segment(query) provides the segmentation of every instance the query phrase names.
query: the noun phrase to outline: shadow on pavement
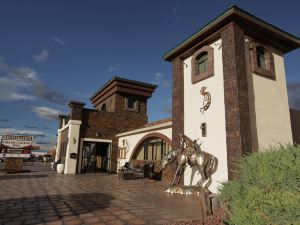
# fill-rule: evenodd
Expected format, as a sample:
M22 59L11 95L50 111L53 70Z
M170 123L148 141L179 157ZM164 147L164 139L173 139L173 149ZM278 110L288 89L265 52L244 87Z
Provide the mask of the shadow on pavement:
M35 178L39 178L48 177L48 175L2 175L4 176L0 176L0 180L6 180L21 179L26 179Z
M0 200L0 224L7 222L17 222L35 224L43 222L49 222L59 220L64 217L68 217L78 215L89 213L109 207L111 200L113 200L113 197L107 194L99 193L82 193L80 194L55 195L18 198L16 199L10 199Z

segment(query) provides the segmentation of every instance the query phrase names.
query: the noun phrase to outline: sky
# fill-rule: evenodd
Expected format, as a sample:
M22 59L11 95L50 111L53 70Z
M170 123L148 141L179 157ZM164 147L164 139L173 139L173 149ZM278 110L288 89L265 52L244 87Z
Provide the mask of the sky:
M88 108L92 108L89 99L100 87L114 76L118 76L139 81L158 84L158 88L148 102L148 110L149 122L171 116L170 111L172 100L172 64L162 60L162 55L177 45L228 8L233 4L282 29L300 38L300 1L265 1L261 0L241 1L212 0L208 1L184 0L154 0L150 1L132 0L84 0L28 0L24 1L16 0L0 0L0 25L1 29L0 42L0 133L30 134L34 136L35 144L40 145L45 148L55 144L58 125L57 115L68 113L67 101L74 100L84 102ZM285 55L285 66L291 107L300 109L300 75L298 71L300 55L299 49Z

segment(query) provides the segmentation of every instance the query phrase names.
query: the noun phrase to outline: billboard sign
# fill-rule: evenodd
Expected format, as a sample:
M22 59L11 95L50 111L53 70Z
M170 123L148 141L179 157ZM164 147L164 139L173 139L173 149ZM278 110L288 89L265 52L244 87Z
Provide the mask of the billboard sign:
M32 136L20 135L13 135L3 134L1 140L0 157L4 157L21 158L29 158L31 153L32 142L33 138Z

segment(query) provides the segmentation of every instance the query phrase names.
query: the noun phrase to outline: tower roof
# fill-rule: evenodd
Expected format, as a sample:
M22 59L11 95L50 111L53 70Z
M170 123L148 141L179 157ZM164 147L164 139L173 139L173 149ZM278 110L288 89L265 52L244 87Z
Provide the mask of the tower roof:
M110 81L109 81L105 84L99 89L97 91L90 99L91 102L95 107L101 102L116 92L121 93L132 94L130 95L140 96L148 98L152 96L152 94L156 88L158 86L151 84L137 81L123 78L114 76Z
M284 53L294 50L300 46L300 39L297 37L276 27L273 25L264 21L240 8L234 5L233 5L225 11L193 34L174 48L163 55L163 59L167 61L171 61L177 57L181 55L193 46L200 41L207 40L209 41L209 37L214 36L220 35L221 28L225 26L231 22L234 22L240 26L244 30L245 34L249 34L262 40L266 40L266 42L279 49Z

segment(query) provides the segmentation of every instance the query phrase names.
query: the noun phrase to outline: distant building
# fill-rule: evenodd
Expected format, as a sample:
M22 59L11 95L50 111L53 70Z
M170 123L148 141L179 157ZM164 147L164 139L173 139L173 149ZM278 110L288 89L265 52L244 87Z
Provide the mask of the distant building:
M222 14L163 56L164 60L172 62L173 68L173 103L172 110L173 118L147 125L147 101L157 86L118 78L114 78L94 95L91 100L96 109L92 110L83 108L84 103L70 102L70 116L60 116L60 126L58 132L57 158L64 159L66 164L65 173L77 173L102 169L116 172L119 166L130 160L138 162L160 162L162 155L174 148L180 147L177 133L183 133L193 139L199 139L198 143L202 142L201 148L217 157L219 161L218 169L214 175L211 190L215 191L220 182L236 177L236 159L246 154L259 151L272 145L291 143L298 141L299 134L292 134L290 113L289 109L284 64L284 54L300 47L300 39L236 7L232 6ZM184 184L188 185L193 184L199 179L198 174L193 174L192 168L186 168L184 175ZM169 180L174 173L173 166L163 172L162 177ZM293 122L298 113L291 111ZM293 133L300 130L293 126Z
M36 151L34 149L31 153L31 155L35 156L35 157L47 155L47 152L49 151L45 150L40 150Z

